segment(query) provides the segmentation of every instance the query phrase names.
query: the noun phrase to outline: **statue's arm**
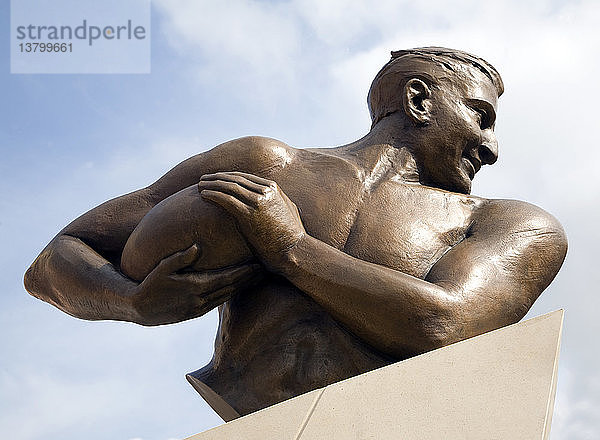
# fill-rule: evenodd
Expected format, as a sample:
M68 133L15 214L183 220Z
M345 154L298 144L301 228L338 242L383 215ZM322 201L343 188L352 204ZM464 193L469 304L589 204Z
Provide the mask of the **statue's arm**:
M383 352L401 357L407 353L417 353L441 347L518 321L524 316L537 298L557 274L566 254L567 242L563 229L555 219L539 209L527 204L509 201L484 207L480 213L481 220L474 224L467 237L443 256L432 268L424 280L381 266L353 258L307 235L289 252L285 263L281 267L282 273L299 288L308 294L357 335Z
M211 275L201 274L173 275L176 271L189 265L197 255L198 249L192 248L167 258L139 284L123 275L119 269L120 256L130 234L146 213L159 202L170 195L197 182L202 174L221 169L234 169L242 164L255 172L259 166L253 166L264 152L259 147L266 142L261 138L242 138L219 146L208 152L197 155L181 163L147 188L107 201L76 219L57 235L43 250L25 274L25 287L33 295L74 316L85 319L102 319L125 320L149 325L175 322L201 315L214 306L231 291L236 283L247 281L256 270L251 267L235 268ZM164 301L164 292L175 292L186 297Z
M135 312L128 300L137 284L120 273L118 266L121 251L129 235L139 221L153 206L150 192L148 188L105 202L82 215L67 226L45 247L25 274L25 287L33 295L51 304L72 315L85 319L114 319L135 321Z
M437 261L425 279L420 279L392 269L355 258L307 234L293 205L274 183L251 175L236 173L204 176L199 184L202 196L224 207L237 219L239 227L259 257L272 271L281 274L325 308L333 317L366 342L381 351L400 358L440 347L517 321L523 317L534 301L558 272L566 252L566 237L558 222L542 210L526 203L509 201L490 202L479 208L468 236Z
M30 294L55 306L68 314L84 319L111 319L138 322L137 315L130 300L137 283L122 275L114 265L81 240L68 234L59 234L44 249L26 272L24 281L25 287Z

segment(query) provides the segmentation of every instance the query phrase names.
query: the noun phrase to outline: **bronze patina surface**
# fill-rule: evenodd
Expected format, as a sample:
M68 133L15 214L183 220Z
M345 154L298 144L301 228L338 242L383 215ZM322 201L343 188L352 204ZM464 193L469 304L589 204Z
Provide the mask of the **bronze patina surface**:
M500 76L488 62L464 52L441 48L423 48L395 52L373 81L368 99L373 124L367 136L342 147L297 149L271 138L247 137L227 142L184 161L150 186L104 203L73 221L49 243L24 276L28 292L72 315L89 320L109 319L129 321L144 325L160 325L196 318L219 306L220 323L212 363L190 375L189 380L225 419L248 413L333 382L519 321L558 272L567 251L566 237L558 221L538 207L521 201L484 199L470 195L472 179L482 166L495 163L499 152L494 132L498 96L504 91Z

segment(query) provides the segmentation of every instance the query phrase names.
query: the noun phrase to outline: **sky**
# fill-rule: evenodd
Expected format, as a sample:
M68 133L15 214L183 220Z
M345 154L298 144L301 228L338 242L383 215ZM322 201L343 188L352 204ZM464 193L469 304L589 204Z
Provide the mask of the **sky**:
M599 241L600 188L597 110L600 70L599 1L391 1L328 0L247 1L152 0L151 74L43 75L10 74L9 56L9 0L0 0L0 106L0 349L0 436L14 440L63 439L171 440L185 437L222 423L184 379L184 375L206 364L211 358L217 320L215 313L177 325L147 328L128 323L82 321L28 295L23 288L22 275L48 241L70 221L105 200L148 185L183 159L233 138L249 135L272 136L296 147L337 146L360 138L371 126L365 99L370 82L393 50L433 45L457 48L482 56L500 70L507 90L500 99L496 130L501 151L496 165L482 168L474 182L473 195L524 200L544 208L562 222L569 240L569 252L561 272L528 313L529 318L564 307L565 316L552 440L590 440L600 438L600 354L597 336L600 332L597 258Z

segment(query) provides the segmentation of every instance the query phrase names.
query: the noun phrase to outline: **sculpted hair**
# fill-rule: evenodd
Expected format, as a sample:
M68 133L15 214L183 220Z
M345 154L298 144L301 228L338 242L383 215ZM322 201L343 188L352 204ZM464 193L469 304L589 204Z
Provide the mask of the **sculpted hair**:
M493 66L481 58L462 51L438 47L425 47L391 52L391 59L378 73L374 79L370 88L367 99L373 126L386 116L402 109L402 97L400 92L409 78L419 78L430 84L435 84L436 80L427 68L422 68L428 63L452 72L458 72L466 66L477 69L489 78L497 90L499 96L504 92L504 86L500 74Z

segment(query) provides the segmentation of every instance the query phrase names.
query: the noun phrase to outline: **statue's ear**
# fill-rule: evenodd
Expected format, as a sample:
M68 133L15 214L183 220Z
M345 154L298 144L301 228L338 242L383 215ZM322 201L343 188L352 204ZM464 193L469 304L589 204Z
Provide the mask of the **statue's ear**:
M404 110L406 114L418 124L424 124L430 121L431 117L431 92L429 86L423 81L417 78L413 78L408 80L404 88L403 98Z

